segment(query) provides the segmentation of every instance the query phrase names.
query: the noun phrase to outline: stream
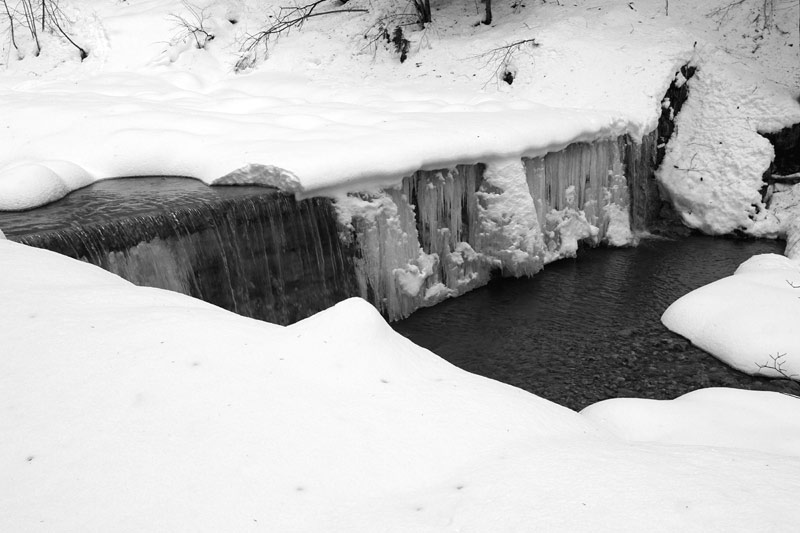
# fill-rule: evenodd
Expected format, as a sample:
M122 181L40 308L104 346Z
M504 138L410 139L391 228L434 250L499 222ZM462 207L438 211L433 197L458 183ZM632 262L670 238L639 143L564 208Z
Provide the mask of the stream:
M617 397L671 399L699 388L721 386L797 393L797 386L791 382L752 377L735 370L666 329L660 322L661 313L675 300L694 289L733 273L740 264L754 254L782 253L784 242L741 240L694 236L676 239L644 238L637 247L621 249L605 248L582 250L577 258L552 263L531 279L495 279L487 286L441 304L415 312L410 318L392 324L396 331L461 368L515 386L576 410L601 400Z

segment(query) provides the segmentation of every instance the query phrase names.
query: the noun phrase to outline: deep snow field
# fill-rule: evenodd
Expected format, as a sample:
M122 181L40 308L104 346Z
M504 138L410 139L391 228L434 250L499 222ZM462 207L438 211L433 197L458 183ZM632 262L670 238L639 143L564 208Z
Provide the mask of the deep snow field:
M0 530L19 531L793 531L800 520L800 399L774 393L707 388L670 401L611 399L576 413L534 395L460 370L395 333L371 306L354 298L287 328L241 317L182 295L133 285L96 267L0 239ZM174 0L61 0L69 34L90 52L85 60L63 39L44 31L38 57L24 28L16 27L14 48L0 4L0 209L24 209L47 203L98 179L146 175L182 175L207 181L247 181L278 185L301 196L390 185L416 169L541 155L576 141L645 134L656 126L664 93L682 64L699 67L658 177L686 224L710 233L742 232L798 241L797 186L766 207L758 193L773 150L758 133L800 122L800 46L798 1L775 0L773 16L764 24L761 1L674 1L633 1L606 0L496 3L492 26L478 24L483 6L470 2L435 5L429 26L402 25L410 46L406 61L375 33L379 21L406 24L409 6L384 0L351 0L344 7L369 11L319 16L272 43L246 71L233 72L243 43L281 3L231 0L186 5ZM800 245L786 255L753 257L732 276L687 295L666 312L664 324L745 372L759 373L772 353L786 375L800 374L800 251ZM201 22L216 37L200 50L175 17ZM529 38L504 61L495 49Z

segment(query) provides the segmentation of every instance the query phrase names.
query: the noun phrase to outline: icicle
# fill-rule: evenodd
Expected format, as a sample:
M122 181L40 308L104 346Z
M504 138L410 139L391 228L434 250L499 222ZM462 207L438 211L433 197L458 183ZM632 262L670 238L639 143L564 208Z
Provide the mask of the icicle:
M405 180L404 185L409 197L414 198L417 208L417 221L421 245L426 252L436 254L440 259L437 275L431 281L425 300L427 306L449 297L458 295L488 282L492 261L473 250L479 239L480 227L476 191L483 174L483 165L463 165L449 170L417 172L414 177ZM433 287L437 282L442 285Z
M543 158L525 159L525 163L528 186L537 208L547 250L545 262L576 255L579 240L593 246L602 241L616 246L630 244L633 238L631 233L629 212L630 204L619 140L572 144L562 151L548 154Z
M354 260L361 296L370 301L392 321L407 316L421 305L424 298L425 281L433 274L439 255L425 253L419 245L414 209L403 192L396 189L338 197L336 205L340 222L353 230L342 237L357 249Z

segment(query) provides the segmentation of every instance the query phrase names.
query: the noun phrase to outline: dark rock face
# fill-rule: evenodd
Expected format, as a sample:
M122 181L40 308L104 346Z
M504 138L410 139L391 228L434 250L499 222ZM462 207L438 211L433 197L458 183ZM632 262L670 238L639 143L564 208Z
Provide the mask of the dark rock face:
M685 64L676 75L662 102L662 109L657 129L647 135L639 143L627 136L624 140L623 145L627 176L631 198L631 226L634 231L648 230L655 233L671 233L681 225L670 204L664 200L654 174L663 160L667 145L675 129L675 119L689 96L689 81L695 74L696 68Z
M689 94L689 84L686 82L691 79L697 71L695 66L684 65L676 75L666 94L662 102L662 110L657 130L658 134L657 145L657 151L655 163L655 169L660 165L664 157L666 149L666 145L675 129L675 118L688 98Z
M775 157L771 165L766 174L767 178L777 174L783 176L800 173L800 122L777 132L761 134L768 139L774 147L775 153Z

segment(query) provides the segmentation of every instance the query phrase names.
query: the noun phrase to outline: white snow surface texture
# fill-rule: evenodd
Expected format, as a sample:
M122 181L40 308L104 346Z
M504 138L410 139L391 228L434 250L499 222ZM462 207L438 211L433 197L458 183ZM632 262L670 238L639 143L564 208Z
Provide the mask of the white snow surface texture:
M531 531L790 531L796 524L800 482L800 399L774 393L711 389L670 401L612 400L587 409L586 417L510 386L464 372L393 332L369 304L354 298L288 328L247 319L177 293L135 286L97 267L0 239L0 337L0 435L0 520L7 531Z
M774 377L800 379L800 262L775 254L763 254L752 257L741 265L734 274L698 289L684 296L671 305L662 316L662 322L671 330L684 336L698 346L743 372Z
M254 68L238 74L232 72L245 38L263 27L284 3L243 0L184 2L177 0L75 0L60 3L69 34L90 53L82 63L75 48L57 35L42 31L40 55L33 54L31 38L17 25L14 48L10 38L0 41L0 209L26 209L48 202L97 179L146 175L182 175L214 183L234 172L234 180L276 185L305 196L337 189L362 190L374 184L393 184L414 170L512 157L541 155L575 141L612 137L628 132L636 139L655 127L663 95L679 66L692 60L708 71L703 86L718 78L708 99L744 106L740 114L750 139L756 127L776 128L799 118L800 107L789 95L798 82L796 28L781 26L783 17L791 18L795 5L780 1L779 28L747 36L735 30L749 9L712 13L720 2L671 2L669 17L658 0L625 3L611 0L496 5L493 25L473 24L482 17L476 3L437 4L433 23L422 30L404 25L410 53L404 64L386 41L374 38L380 20L407 22L407 17L385 18L407 9L387 0L351 0L346 7L368 11L313 17L302 27L270 42L268 57L262 52ZM733 150L713 173L717 184L693 193L698 176L667 172L661 175L678 205L712 201L720 187L741 185L742 193L723 208L724 220L686 217L688 224L723 232L732 224L750 226L755 174L771 157L769 147L757 143L746 154ZM750 76L719 74L733 62L744 62L765 89L750 96ZM215 36L199 49L180 18ZM681 170L696 154L677 144L670 155ZM711 139L735 127L701 117ZM745 158L746 175L731 177L727 170ZM530 39L507 55L499 47ZM773 219L759 232L781 232ZM769 112L769 120L748 120L752 113ZM501 80L506 71L515 73L513 86ZM759 45L748 57L743 49L752 42ZM686 146L698 146L698 141L687 132ZM0 29L8 33L6 17L0 17ZM319 9L337 9L333 1Z

